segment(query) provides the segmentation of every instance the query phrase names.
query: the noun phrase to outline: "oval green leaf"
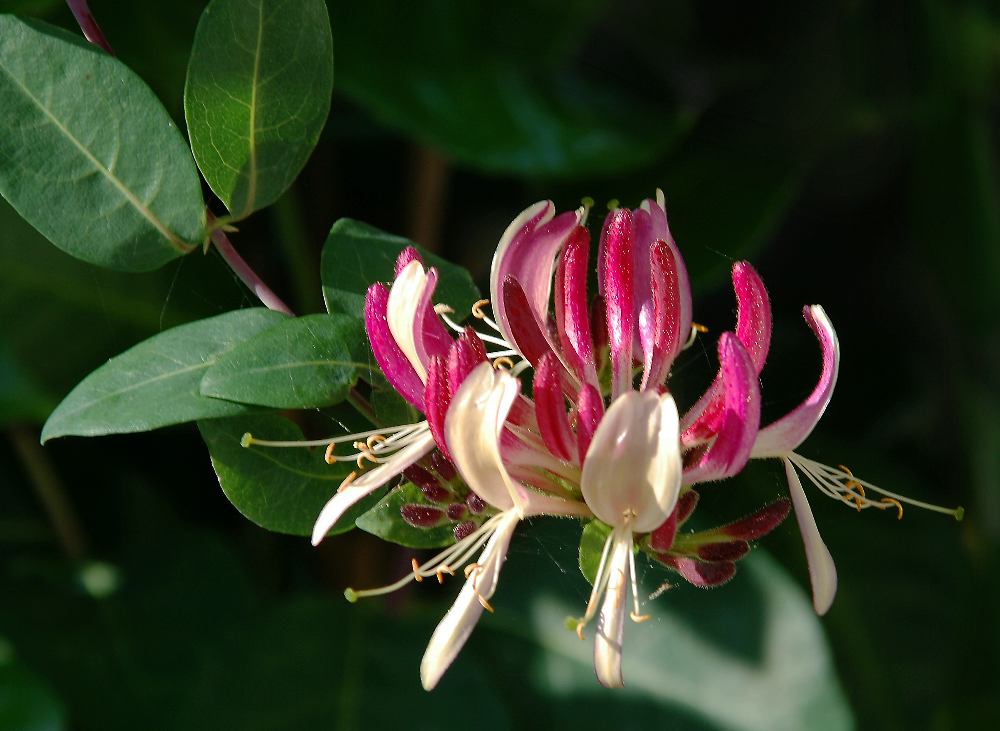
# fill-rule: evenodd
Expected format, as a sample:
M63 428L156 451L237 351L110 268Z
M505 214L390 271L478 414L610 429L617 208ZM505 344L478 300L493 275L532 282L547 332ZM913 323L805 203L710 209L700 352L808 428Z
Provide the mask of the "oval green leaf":
M205 372L201 382L201 391L203 395L251 404L283 408L306 408L331 405L343 401L361 373L369 368L367 343L361 323L357 319L343 315L316 314L284 321L244 342L223 355Z
M242 438L247 432L261 438L277 440L302 440L302 432L295 424L277 415L266 414L199 422L199 428L210 453L212 463L224 493L237 510L254 523L266 529L278 532L305 536L310 535L315 521L322 508L354 467L352 462L330 465L325 462L322 448L273 448L258 446L242 447ZM355 519L369 509L381 496L377 492L352 507L335 525L330 534L342 533L353 529Z
M105 267L131 271L150 271L193 249L204 236L204 208L198 176L190 151L163 106L141 79L118 60L60 29L7 15L0 16L0 168L0 193L36 228L56 245L77 258Z
M276 201L298 175L318 140L329 112L333 80L333 48L329 19L324 0L301 0L291 3L274 0L213 0L203 13L195 37L185 89L185 115L196 161L206 180L235 218L241 218Z
M66 435L92 436L145 431L172 424L201 419L229 416L245 413L250 408L244 405L204 396L199 392L202 375L222 354L285 318L282 314L261 307L236 311L174 328L146 340L111 360L81 381L50 416L42 431L42 441Z
M598 571L602 554L608 538L612 531L611 527L599 520L594 519L584 526L580 537L578 559L581 572L588 582L593 585Z
M399 253L409 246L415 247L420 253L425 265L437 268L440 276L433 299L434 303L446 303L454 309L459 320L464 317L480 295L468 271L424 250L406 238L387 233L367 224L348 218L342 218L333 224L324 246L321 261L321 274L324 298L329 312L339 312L359 318L363 317L365 293L377 281L388 282L394 278L394 264Z

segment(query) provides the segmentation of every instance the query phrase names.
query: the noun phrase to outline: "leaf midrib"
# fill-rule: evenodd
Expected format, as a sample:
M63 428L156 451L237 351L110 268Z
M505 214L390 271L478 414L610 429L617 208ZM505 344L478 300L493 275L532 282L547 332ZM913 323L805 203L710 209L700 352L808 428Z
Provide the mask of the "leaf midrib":
M259 83L261 50L262 46L264 15L263 10L264 0L259 0L258 5L258 27L257 40L254 58L254 65L249 114L249 136L248 140L250 151L247 199L242 212L239 217L244 218L252 212L256 196L257 182L257 154L256 137L257 95Z
M143 217L147 219L173 247L183 254L190 252L195 247L183 241L178 237L141 201L128 188L125 183L107 169L102 164L70 130L32 93L30 89L9 71L1 62L0 69L13 83L63 134L68 140L72 142L97 171L101 173Z

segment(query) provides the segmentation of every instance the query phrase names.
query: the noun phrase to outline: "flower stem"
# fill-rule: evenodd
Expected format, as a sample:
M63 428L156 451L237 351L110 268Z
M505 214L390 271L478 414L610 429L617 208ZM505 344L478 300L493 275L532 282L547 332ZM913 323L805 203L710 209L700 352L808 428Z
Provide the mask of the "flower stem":
M91 43L98 46L114 57L115 53L89 8L87 0L66 0L68 6L79 25L86 39Z
M37 436L29 431L26 427L13 426L8 428L8 435L22 465L53 527L60 544L68 557L73 560L80 560L86 555L86 543L82 529L69 500L64 486L52 466L47 455L39 446Z
M267 308L289 315L294 316L293 312L262 280L237 251L221 228L215 228L211 233L211 241L226 263L240 279L258 298ZM211 223L213 217L209 212L209 222Z

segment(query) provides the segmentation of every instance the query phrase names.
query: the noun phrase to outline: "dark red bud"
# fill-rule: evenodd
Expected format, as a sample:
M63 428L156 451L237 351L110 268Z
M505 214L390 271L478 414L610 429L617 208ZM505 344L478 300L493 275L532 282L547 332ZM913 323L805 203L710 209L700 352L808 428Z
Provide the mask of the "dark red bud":
M443 503L448 502L453 498L451 492L441 486L437 479L431 473L419 466L414 465L404 470L404 477L418 486L425 497L433 502Z
M487 507L485 501L474 492L470 492L466 499L466 503L470 511L474 514L479 514Z
M439 451L434 451L431 456L431 465L433 469L444 481L449 482L455 479L457 472L455 466Z
M456 541L460 541L473 533L476 528L476 524L470 520L454 525L453 532Z
M467 507L461 503L453 503L448 505L446 510L448 518L452 520L461 520L467 515Z
M686 557L660 556L658 558L663 564L676 571L689 583L700 588L710 588L725 584L735 575L736 565L731 562L709 562Z
M749 544L744 541L730 541L732 542L713 543L702 545L697 550L698 557L707 561L725 561L732 562L740 559L746 555L749 551Z
M755 513L719 528L718 532L743 541L750 541L759 539L775 529L789 514L792 505L788 498L781 498Z
M686 522L693 512L698 503L700 495L695 490L689 490L679 497L676 508L678 526Z
M431 528L439 525L446 520L445 512L437 508L425 505L411 504L405 504L399 509L404 520L410 525L417 528Z

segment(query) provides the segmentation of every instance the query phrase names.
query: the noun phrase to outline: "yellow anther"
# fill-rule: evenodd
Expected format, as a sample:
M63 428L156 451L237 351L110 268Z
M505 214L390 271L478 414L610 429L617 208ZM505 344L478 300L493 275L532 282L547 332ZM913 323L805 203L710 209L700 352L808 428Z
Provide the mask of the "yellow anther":
M482 311L482 307L490 305L490 299L482 299L474 303L471 309L471 314L476 318L481 320L487 318L486 314Z
M420 565L416 558L412 558L411 563L414 579L418 583L423 581L423 576L419 573Z
M358 471L352 471L341 483L337 490L338 493L345 489L356 479L358 475Z
M576 633L578 637L581 641L585 639L583 632L584 628L584 623L581 619L577 624L576 629Z
M468 579L472 572L477 570L481 568L478 563L473 563L466 566L463 573L465 578Z
M336 444L332 443L327 446L324 454L324 458L327 464L333 464L337 461L334 455Z
M375 444L386 441L386 437L380 434L375 434L368 437L366 441L366 445L369 451L373 452L375 448Z
M893 498L886 497L881 499L880 503L884 504L888 507L889 506L895 506L898 511L897 519L901 520L903 516L903 507L901 503L897 500Z
M641 623L647 621L651 619L651 615L646 614L644 615L640 615L631 610L629 615L632 621L637 623Z
M491 613L494 613L494 609L489 603L482 595L477 592L476 595L477 599L484 609Z
M696 322L692 322L693 329L700 333L704 334L709 332L709 328L702 324Z
M442 564L440 568L436 572L436 576L439 584L444 584L444 574L446 573L454 577L454 571L446 564Z
M493 367L497 370L509 370L513 369L514 365L513 361L510 357L504 356L498 358L493 361Z

